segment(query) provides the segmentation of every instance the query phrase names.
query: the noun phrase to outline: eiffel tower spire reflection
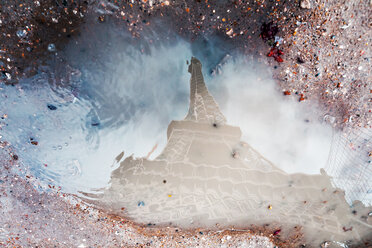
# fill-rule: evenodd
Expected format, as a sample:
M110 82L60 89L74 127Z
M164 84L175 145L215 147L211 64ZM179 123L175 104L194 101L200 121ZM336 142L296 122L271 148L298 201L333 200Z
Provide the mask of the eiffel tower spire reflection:
M246 143L241 141L241 128L226 125L226 120L215 101L206 88L202 74L202 67L199 60L192 58L189 70L191 74L190 87L190 106L186 119L179 121L172 121L168 127L167 133L168 141L162 153L154 160L130 157L125 158L112 173L110 186L98 194L84 194L94 199L95 203L110 212L128 217L139 223L170 224L187 227L194 226L212 226L218 223L222 226L235 225L239 226L260 225L275 223L281 225L283 230L298 226L302 226L307 242L317 246L326 240L338 241L360 240L372 232L371 208L365 208L361 202L354 202L352 208L348 205L342 191L334 188L324 170L319 175L289 174L276 167Z

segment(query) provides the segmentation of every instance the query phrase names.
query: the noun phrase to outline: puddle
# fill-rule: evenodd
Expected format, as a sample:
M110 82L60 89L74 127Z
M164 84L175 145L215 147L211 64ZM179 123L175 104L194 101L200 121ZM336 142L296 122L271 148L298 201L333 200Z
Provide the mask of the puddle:
M72 62L63 71L64 75L59 75L57 68L63 65L59 59L51 60L48 65L40 66L37 74L15 86L3 86L0 92L4 100L0 104L2 115L7 114L1 121L3 139L11 143L20 159L40 182L39 190L46 191L49 183L61 187L63 192L73 193L93 199L100 199L107 211L130 217L141 223L172 224L184 226L214 225L218 223L243 225L242 221L262 224L266 221L289 222L331 230L334 240L342 240L345 236L340 225L349 221L336 214L327 219L329 212L339 211L347 216L349 209L341 194L335 194L328 176L320 175L320 169L326 167L334 131L320 119L316 107L312 102L300 103L289 100L278 91L268 68L254 58L248 59L238 54L216 36L190 43L162 29L162 35L151 33L139 40L106 23L98 27L92 35L89 25L81 36L70 42L58 57ZM204 124L199 127L191 126L197 115L188 112L190 90L187 60L196 55L202 61L206 84L227 121L220 116L216 118L216 109L200 104L200 108L208 109ZM182 120L187 115L187 123L174 122L175 130L167 126L173 120ZM366 226L349 233L353 238L360 229L363 234ZM347 200L365 199L364 193ZM172 142L183 149L168 148ZM301 174L287 175L287 173L319 174L312 176ZM217 130L217 138L208 134ZM320 235L318 230L308 237ZM353 187L347 186L343 189L352 191ZM362 210L357 217L366 215Z
M288 232L292 227L301 224L304 230L307 243L319 244L328 239L340 242L367 236L371 227L368 208L364 208L362 202L354 202L353 213L340 190L333 187L329 176L322 168L319 175L308 175L301 173L289 174L277 167L256 151L248 144L240 140L242 135L241 130L237 127L228 125L225 118L218 105L208 91L203 80L200 61L193 58L188 70L191 74L189 112L183 120L170 122L167 132L167 145L159 156L152 160L131 157L117 159L118 168L112 172L110 186L93 194L83 193L86 200L112 213L128 217L137 222L149 225L174 225L186 228L195 227L226 227L233 225L242 227L253 224L280 223L284 232ZM365 218L363 222L359 220Z

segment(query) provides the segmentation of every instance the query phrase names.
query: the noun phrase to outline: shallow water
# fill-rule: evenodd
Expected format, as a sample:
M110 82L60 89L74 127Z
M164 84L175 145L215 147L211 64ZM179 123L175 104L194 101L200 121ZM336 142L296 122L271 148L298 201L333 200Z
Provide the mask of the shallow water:
M87 24L82 35L69 43L63 51L57 51L56 57L50 61L48 66L40 67L38 74L16 86L5 86L1 92L8 100L1 103L3 111L9 116L4 122L8 125L3 128L3 136L17 149L21 159L44 182L52 182L68 192L87 191L91 189L104 187L108 184L115 156L124 150L126 156L133 154L137 157L146 156L156 147L149 157L154 158L161 152L166 143L165 131L170 121L182 119L187 112L189 88L186 60L197 54L205 65L203 69L206 76L206 82L231 124L242 127L243 138L280 167L289 172L301 171L311 173L319 173L319 168L324 167L328 155L331 133L331 129L319 122L315 114L309 114L306 108L316 110L311 106L300 106L295 102L287 100L276 91L275 84L271 79L270 70L253 58L247 59L235 54L234 50L227 51L228 45L217 37L210 37L190 43L173 34L163 31L162 35L149 33L139 40L134 40L128 33L118 31L120 27L108 23L92 27ZM71 62L67 68L60 70L62 58ZM35 139L39 145L32 145L30 138ZM90 32L94 27L95 33Z
M18 109L14 106L3 106L10 118L4 135L11 143L25 151L33 168L43 174L47 174L61 186L74 188L74 182L59 182L57 178L63 178L65 174L77 174L72 177L86 175L85 179L79 178L80 186L86 188L103 187L107 181L114 156L124 150L126 155L145 156L157 145L152 157L160 153L166 142L164 131L171 120L181 119L186 112L188 97L188 78L185 61L193 54L201 56L207 83L232 124L242 127L244 138L271 160L290 172L300 171L318 173L320 168L324 166L329 148L331 132L329 127L319 124L316 115L305 114L304 107L285 99L276 91L274 82L270 78L270 71L254 59L248 60L238 56L224 58L228 52L233 55L234 51L227 51L225 43L216 37L189 43L174 35L165 33L159 35L152 32L139 41L133 41L129 34L119 31L119 27L107 23L103 25L87 26L80 37L70 42L64 51L58 51L58 56L68 60L75 67L61 72L69 75L57 75L53 70L61 65L57 59L51 61L49 67L41 69L34 78L28 79L20 86L22 91L6 87L3 92L10 98L18 98L22 93L24 101L17 101ZM20 129L29 136L37 136L40 145L29 147L28 137L18 138ZM52 82L59 77L65 77L69 79L65 85L56 85ZM221 74L211 73L222 59L224 63L216 67L225 72ZM54 111L47 108L47 104L54 104L58 109ZM25 119L29 119L34 124L22 126ZM97 174L101 175L99 181L92 179ZM28 149L37 150L37 154L28 152ZM314 158L313 152L320 154ZM10 100L2 104L10 104Z
M160 155L153 160L143 158L123 157L123 153L119 154L116 159L118 166L112 173L109 186L94 193L83 193L84 199L111 213L130 218L136 222L149 225L173 225L187 228L194 227L202 227L213 228L216 224L220 227L257 225L279 223L283 232L289 233L292 227L301 224L304 232L306 244L319 245L326 240L339 241L364 239L370 231L369 208L364 208L362 202L354 202L352 208L348 205L342 192L331 185L331 179L322 168L320 171L321 175L309 175L302 173L288 174L271 163L241 139L242 132L239 127L230 126L213 97L209 94L202 75L202 63L193 57L187 72L191 73L190 86L190 103L188 113L183 120L170 122L167 131L167 144Z

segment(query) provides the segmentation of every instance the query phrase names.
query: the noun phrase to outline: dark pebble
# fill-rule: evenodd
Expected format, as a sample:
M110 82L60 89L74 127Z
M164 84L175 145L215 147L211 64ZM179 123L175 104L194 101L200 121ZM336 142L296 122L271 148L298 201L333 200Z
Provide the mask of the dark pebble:
M57 108L57 107L51 104L48 104L47 107L51 110L56 110Z
M301 57L297 57L297 62L300 64L306 63L305 62Z
M98 17L98 21L102 23L103 22L105 21L105 17L106 16L102 15Z
M33 145L38 145L38 142L33 139L35 138L30 137L30 143Z

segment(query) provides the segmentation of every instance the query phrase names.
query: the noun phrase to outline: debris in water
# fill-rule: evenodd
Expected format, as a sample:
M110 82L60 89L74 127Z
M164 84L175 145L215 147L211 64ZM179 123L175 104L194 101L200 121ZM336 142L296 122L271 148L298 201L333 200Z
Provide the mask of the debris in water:
M52 110L56 110L57 108L57 107L51 104L49 104L47 105L48 109Z
M49 52L53 52L56 51L56 47L55 44L51 43L52 44L49 44L47 48Z
M26 30L22 29L18 30L17 29L16 35L20 38L22 39L26 37L27 33Z
M35 138L30 137L30 143L33 145L38 145L38 142L33 139Z

